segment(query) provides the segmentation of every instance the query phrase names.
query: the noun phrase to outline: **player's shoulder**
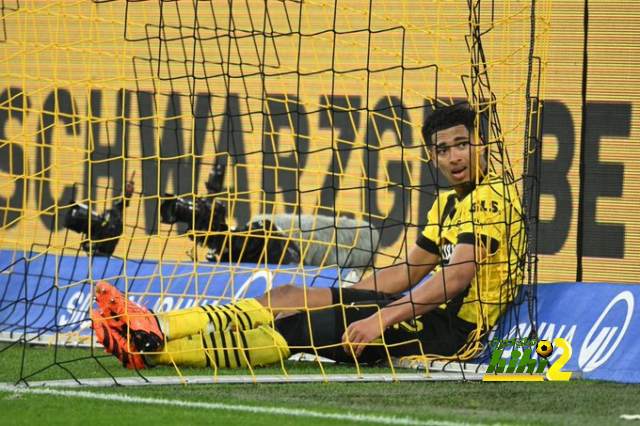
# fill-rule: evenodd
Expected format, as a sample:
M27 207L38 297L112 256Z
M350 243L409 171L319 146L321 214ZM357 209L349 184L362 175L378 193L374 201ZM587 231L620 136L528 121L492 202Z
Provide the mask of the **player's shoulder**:
M510 198L517 197L517 191L514 182L506 176L495 174L497 173L491 171L475 189L476 195L481 197L486 196L496 197L495 196Z
M455 189L450 189L452 190L443 191L439 191L438 196L439 197L437 197L439 201L446 201L453 197L457 196Z
M520 210L520 198L514 182L509 177L498 175L494 173L489 173L483 181L474 188L474 195L466 198L471 205L471 210L474 211L478 209L478 206L482 206L487 212L498 213L503 212L507 206Z
M441 210L445 209L448 204L453 202L457 198L457 194L455 190L451 189L446 191L439 191L432 208L435 209Z

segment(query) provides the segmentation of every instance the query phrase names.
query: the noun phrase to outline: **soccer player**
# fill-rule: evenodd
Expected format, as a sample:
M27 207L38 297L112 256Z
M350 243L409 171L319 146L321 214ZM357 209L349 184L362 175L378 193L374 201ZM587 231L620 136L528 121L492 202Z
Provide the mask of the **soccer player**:
M474 110L461 105L437 108L425 121L422 132L431 157L449 185L442 185L427 218L427 224L404 261L384 269L349 288L306 288L290 285L278 287L257 299L247 299L221 306L206 305L157 315L127 299L113 286L105 282L97 283L95 293L99 311L93 311L91 317L98 340L128 368L143 368L153 365L181 365L237 368L278 362L297 352L309 351L340 362L375 362L392 357L421 356L425 354L448 356L460 354L466 344L480 339L495 323L515 296L523 274L525 237L519 198L514 184L492 172L486 160L487 146L476 131L478 118ZM430 272L432 277L417 286Z

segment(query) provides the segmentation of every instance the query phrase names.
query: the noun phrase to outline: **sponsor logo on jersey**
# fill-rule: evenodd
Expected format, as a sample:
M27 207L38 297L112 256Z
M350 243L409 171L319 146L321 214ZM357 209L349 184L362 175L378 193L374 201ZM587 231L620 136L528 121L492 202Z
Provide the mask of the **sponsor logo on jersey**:
M472 203L471 208L471 213L478 211L494 213L499 213L499 204L497 200L491 201L490 202L486 200L482 200L476 203Z

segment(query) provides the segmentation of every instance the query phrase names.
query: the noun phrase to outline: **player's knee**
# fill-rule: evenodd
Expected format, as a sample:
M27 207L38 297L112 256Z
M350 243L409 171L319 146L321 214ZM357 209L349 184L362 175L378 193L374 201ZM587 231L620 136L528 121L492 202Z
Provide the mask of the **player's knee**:
M296 299L300 298L303 294L303 288L289 284L285 284L277 287L269 291L269 295L272 300L277 299L287 300Z
M268 294L264 296L264 302L269 303L272 308L277 309L294 308L298 309L305 308L312 308L330 305L332 300L331 293L327 288L306 288L288 284L271 289Z
M304 306L304 299L305 301L304 291L302 287L287 284L274 288L257 299L260 303L273 309L300 308Z

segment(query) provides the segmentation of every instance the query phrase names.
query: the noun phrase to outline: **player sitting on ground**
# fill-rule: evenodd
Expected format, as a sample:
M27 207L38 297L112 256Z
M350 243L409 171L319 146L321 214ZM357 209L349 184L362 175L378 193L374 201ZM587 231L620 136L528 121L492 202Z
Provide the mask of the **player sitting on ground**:
M296 352L311 352L341 362L374 362L392 357L420 356L426 354L450 356L459 352L470 339L477 339L492 326L516 295L516 287L522 278L522 259L525 243L524 230L521 226L522 212L515 185L490 172L485 156L486 145L476 134L477 116L467 105L437 108L425 121L423 135L432 158L451 186L449 190L440 192L427 216L427 225L403 262L382 270L350 288L306 288L289 285L278 287L257 299L247 299L225 305L206 305L157 315L127 299L113 286L105 282L97 283L95 291L99 311L93 311L91 317L98 341L128 368L140 368L155 365L209 366L235 368L276 363ZM431 271L433 275L421 285L417 286Z

